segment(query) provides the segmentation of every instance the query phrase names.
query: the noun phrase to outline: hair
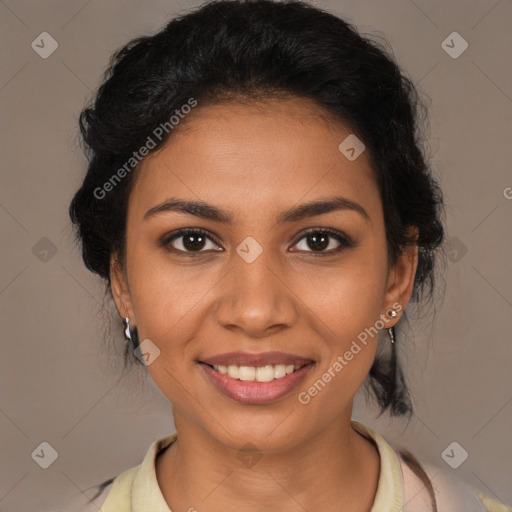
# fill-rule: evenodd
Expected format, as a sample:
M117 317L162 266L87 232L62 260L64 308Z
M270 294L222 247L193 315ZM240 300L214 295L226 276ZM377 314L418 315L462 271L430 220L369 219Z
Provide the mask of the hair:
M341 18L300 1L281 2L269 0L222 0L207 3L192 12L173 18L159 33L134 39L114 54L93 102L81 112L79 123L85 152L88 158L88 170L82 185L73 198L69 210L86 267L103 278L110 293L110 259L113 255L120 265L124 266L127 204L137 171L133 161L134 152L145 145L157 127L169 126L169 119L193 99L200 107L230 101L258 102L270 98L295 97L312 100L326 116L348 126L365 145L382 200L389 265L394 265L407 245L418 245L418 258L412 300L431 299L434 288L436 261L444 236L442 221L443 196L423 153L421 127L428 113L412 80L402 73L393 56L381 44L360 35L355 27ZM389 354L377 353L366 382L383 413L387 409L391 415L412 415L413 408L397 352L397 343L392 343ZM172 134L172 129L161 130L148 153L158 150ZM417 228L417 237L408 229L413 226ZM134 167L133 171L125 167L128 161Z

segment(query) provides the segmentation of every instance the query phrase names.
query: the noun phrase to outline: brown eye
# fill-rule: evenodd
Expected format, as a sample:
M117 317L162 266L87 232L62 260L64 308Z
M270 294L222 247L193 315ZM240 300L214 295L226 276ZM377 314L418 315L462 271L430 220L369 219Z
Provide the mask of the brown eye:
M331 254L339 252L348 247L352 247L352 244L349 238L342 234L336 231L328 229L314 229L309 231L293 246L298 248L293 252L302 251L316 253L315 255Z
M166 238L162 241L163 245L175 252L190 253L194 253L205 252L211 250L219 250L218 246L208 234L204 230L198 229L189 229L180 230L180 231Z

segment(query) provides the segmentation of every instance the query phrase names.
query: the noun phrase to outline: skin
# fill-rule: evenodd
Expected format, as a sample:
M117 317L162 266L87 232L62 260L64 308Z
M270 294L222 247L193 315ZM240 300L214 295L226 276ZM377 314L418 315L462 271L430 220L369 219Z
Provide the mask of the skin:
M376 336L305 406L296 397L319 379L365 328L372 326L396 303L402 305L397 317L386 323L387 328L399 321L412 293L417 261L417 245L407 246L393 268L388 263L382 205L367 151L351 162L337 148L351 132L347 126L333 121L311 101L299 98L269 99L259 104L225 103L195 108L177 128L163 148L145 158L138 169L128 208L126 266L118 265L113 255L111 266L112 292L121 317L129 316L131 326L137 326L140 340L151 339L161 353L147 368L153 380L172 404L178 439L157 458L156 475L164 497L173 512L195 509L208 512L282 510L293 512L308 510L368 512L374 501L380 469L379 455L373 443L350 427L354 396L365 380L376 354ZM276 350L296 354L316 361L300 387L273 403L258 405L241 404L223 395L210 381L197 360L236 350L256 353ZM369 219L351 209L338 210L291 222L277 223L278 214L295 206L340 195L364 207ZM234 220L229 224L171 210L143 220L146 211L171 197L206 202L230 213ZM185 252L181 237L163 247L159 241L180 228L201 227L213 235L195 256ZM330 237L321 257L302 232L308 228L331 228L349 237L354 245L334 253L340 242ZM254 262L248 264L235 250L250 235L264 250ZM249 468L242 462L239 450L250 441L262 457Z

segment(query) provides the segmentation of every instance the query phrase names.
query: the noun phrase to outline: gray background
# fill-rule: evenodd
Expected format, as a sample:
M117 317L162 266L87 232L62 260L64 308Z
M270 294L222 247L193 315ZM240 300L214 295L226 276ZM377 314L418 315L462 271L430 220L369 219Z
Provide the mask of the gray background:
M111 304L103 302L103 285L85 270L74 243L67 215L67 206L84 173L85 161L77 144L77 116L97 86L112 52L135 36L157 31L169 17L200 2L113 0L0 0L0 95L1 141L0 225L2 230L0 279L1 349L0 440L2 448L0 478L0 512L83 510L91 486L140 463L151 441L173 431L170 404L139 370L120 380L120 363L115 360L116 347L123 347L121 320L112 315L113 348L104 338ZM380 0L319 0L313 3L346 17L364 33L387 37L399 62L431 102L428 144L433 167L446 193L448 231L446 292L435 317L411 323L413 330L402 343L417 412L412 421L375 419L376 411L358 399L354 417L378 430L388 441L409 447L420 459L449 470L501 501L512 502L512 395L511 382L512 280L511 276L512 174L512 67L512 1ZM455 440L469 453L468 460L452 471L440 455ZM42 469L30 455L45 440L58 452L58 459L47 469ZM454 60L440 44L455 30L470 44L467 50ZM30 45L44 31L58 41L58 49L45 60ZM95 502L99 507L105 494Z

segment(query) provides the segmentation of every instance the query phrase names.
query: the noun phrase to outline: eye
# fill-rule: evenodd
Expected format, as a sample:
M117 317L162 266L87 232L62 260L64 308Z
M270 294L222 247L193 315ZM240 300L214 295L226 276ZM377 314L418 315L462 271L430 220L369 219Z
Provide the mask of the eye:
M309 252L316 256L326 256L340 252L346 248L353 247L353 244L349 237L338 231L328 228L312 228L301 234L301 238L294 244L292 252ZM210 234L206 231L200 228L185 228L166 236L162 240L160 244L172 252L190 255L195 255L209 251L223 251Z
M208 233L204 230L200 228L185 228L165 237L161 243L172 252L180 253L199 253L212 250L217 251L222 250Z
M353 244L349 237L338 231L328 228L312 228L302 234L302 236L294 246L298 249L291 252L303 251L312 253L316 256L332 255L332 254L340 252L346 248L353 247Z

